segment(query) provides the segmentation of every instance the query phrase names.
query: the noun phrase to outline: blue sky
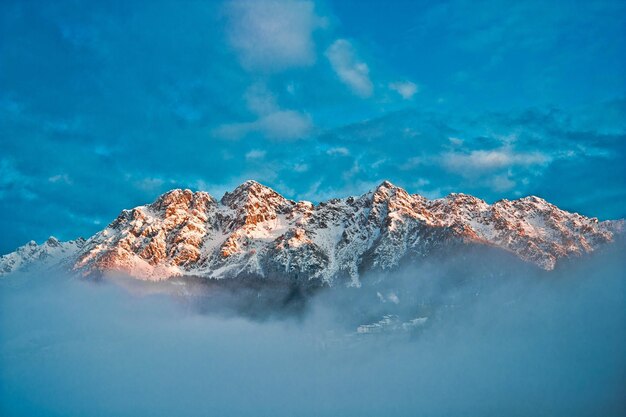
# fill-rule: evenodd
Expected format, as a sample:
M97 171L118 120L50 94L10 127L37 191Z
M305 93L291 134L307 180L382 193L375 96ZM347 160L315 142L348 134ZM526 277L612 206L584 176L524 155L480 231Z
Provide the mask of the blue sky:
M104 227L123 209L150 202L163 191L177 187L207 190L217 197L247 179L255 179L291 198L318 201L332 197L362 194L384 179L433 199L454 192L471 193L488 201L537 194L566 209L603 219L626 217L626 5L622 1L538 2L412 1L259 1L243 2L125 2L107 1L3 2L0 19L0 252L7 252L31 239L40 241L52 234L62 239L89 236Z

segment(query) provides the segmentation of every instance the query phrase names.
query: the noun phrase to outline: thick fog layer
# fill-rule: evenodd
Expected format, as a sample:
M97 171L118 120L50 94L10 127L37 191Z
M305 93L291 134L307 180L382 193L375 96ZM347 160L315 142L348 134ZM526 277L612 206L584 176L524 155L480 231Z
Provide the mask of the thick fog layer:
M587 259L578 259L548 274L491 253L468 253L449 261L435 261L395 273L370 276L360 289L326 289L312 294L275 288L269 295L257 288L223 289L198 283L142 284L127 280L92 283L61 276L15 276L0 280L0 414L8 416L394 416L614 416L626 414L626 280L625 247L621 242Z

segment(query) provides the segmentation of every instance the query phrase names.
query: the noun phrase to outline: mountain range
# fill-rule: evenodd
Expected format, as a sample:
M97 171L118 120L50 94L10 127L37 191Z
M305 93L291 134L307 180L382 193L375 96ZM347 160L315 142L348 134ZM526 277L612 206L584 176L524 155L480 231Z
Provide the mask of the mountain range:
M587 254L612 241L624 231L624 220L602 221L562 210L540 198L533 196L512 200L501 200L491 204L470 195L451 194L443 198L429 200L419 194L411 194L387 181L361 196L333 199L315 204L287 199L272 189L254 181L247 181L218 200L206 192L176 189L163 194L150 204L123 211L107 227L90 238L61 242L52 237L40 246L33 241L0 258L0 275L52 268L70 270L85 277L111 273L123 273L139 279L155 281L184 276L212 279L260 279L306 283L314 285L337 285L360 286L364 275L392 270L404 265L451 254L462 248L479 247L507 253L543 270L553 270L561 260Z

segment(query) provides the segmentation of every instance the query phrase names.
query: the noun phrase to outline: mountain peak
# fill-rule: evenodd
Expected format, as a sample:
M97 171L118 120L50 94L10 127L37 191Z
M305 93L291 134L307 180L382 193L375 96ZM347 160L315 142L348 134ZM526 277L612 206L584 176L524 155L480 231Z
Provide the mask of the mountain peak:
M389 181L388 180L384 180L376 187L377 191L379 189L390 189L399 188L397 187Z
M375 200L386 199L390 196L395 194L400 190L405 191L401 188L396 186L389 181L385 180L369 192L364 195L371 195Z
M236 188L242 188L246 189L251 188L270 188L254 180L249 179L245 181Z
M211 203L216 203L215 199L209 194L207 192L201 191L194 192L189 189L173 189L161 195L149 206L156 210L161 210L174 207L181 207L205 206Z
M234 189L231 193L246 192L254 193L267 192L277 192L269 187L254 180L246 180L241 184Z
M459 245L483 245L509 253L546 270L553 269L559 259L585 254L614 239L614 234L623 232L624 223L598 220L561 210L535 195L512 201L502 200L491 205L471 195L455 194L434 201L412 194L386 180L360 198L334 199L317 205L297 203L286 199L270 188L250 179L217 201L205 192L177 189L165 193L152 204L123 211L111 225L86 241L76 241L70 246L51 237L43 246L33 242L0 259L0 270L7 273L37 260L64 254L75 269L84 273L117 270L145 279L158 280L177 275L191 275L212 278L261 277L265 279L311 280L330 284L344 278L351 285L359 285L362 274L368 271L393 268L407 261L418 262L433 253L444 251L444 256L453 256Z
M287 200L278 193L272 189L253 180L247 180L236 188L231 192L226 192L221 200L222 203L234 209L251 204L260 204L262 200L268 201L272 200L280 203Z
M60 246L60 241L56 238L54 236L50 236L46 241L45 244L51 247L56 247Z
M153 204L153 207L160 208L171 205L171 204L180 203L184 201L190 201L194 193L189 189L173 189L166 192L159 196Z
M535 204L550 206L554 207L553 205L544 199L540 197L533 195L525 197L519 199L518 201L525 202L529 202Z

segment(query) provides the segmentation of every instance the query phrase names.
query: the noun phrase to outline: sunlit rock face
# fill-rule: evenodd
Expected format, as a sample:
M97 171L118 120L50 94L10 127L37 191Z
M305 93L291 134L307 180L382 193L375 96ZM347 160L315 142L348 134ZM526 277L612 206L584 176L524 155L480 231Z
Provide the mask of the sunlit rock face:
M502 200L492 204L468 195L453 194L441 199L429 200L419 195L412 195L386 181L362 196L334 199L317 204L288 200L273 190L254 181L247 181L218 201L207 193L178 189L167 192L151 204L123 211L109 226L86 241L56 243L67 248L61 251L49 242L39 246L30 244L0 259L0 272L9 273L41 257L57 257L83 275L114 271L124 272L141 279L161 280L176 276L197 276L216 279L239 278L255 278L330 285L339 283L357 286L368 272L391 270L408 261L419 261L434 253L444 253L460 246L482 245L507 251L545 270L552 270L559 260L591 252L624 230L624 221L600 221L562 210L537 197L528 197L512 201Z

